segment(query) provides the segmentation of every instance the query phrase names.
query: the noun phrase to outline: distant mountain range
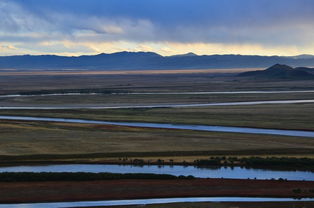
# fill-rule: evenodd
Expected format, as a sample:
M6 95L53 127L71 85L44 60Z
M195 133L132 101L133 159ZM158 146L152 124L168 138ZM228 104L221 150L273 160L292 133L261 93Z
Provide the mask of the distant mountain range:
M276 64L264 70L260 71L252 71L240 73L238 76L247 77L261 78L268 79L314 79L314 68L310 68L302 67L293 68L286 65Z
M0 69L34 70L40 69L47 70L81 69L90 70L130 70L161 69L199 69L222 68L238 68L267 67L279 63L295 66L314 66L314 56L310 55L290 56L291 57L277 56L265 56L231 55L203 55L199 56L195 54L191 53L172 56L162 56L158 54L150 52L117 52L119 53L92 55L87 55L75 57L48 55L40 55L0 56Z

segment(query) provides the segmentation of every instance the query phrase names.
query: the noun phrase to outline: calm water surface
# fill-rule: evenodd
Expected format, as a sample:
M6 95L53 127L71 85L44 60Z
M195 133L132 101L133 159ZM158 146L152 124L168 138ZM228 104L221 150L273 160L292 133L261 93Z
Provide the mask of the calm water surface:
M241 167L229 168L231 167L211 168L199 168L191 166L186 167L182 166L144 166L120 165L105 165L83 164L73 164L71 165L24 166L4 167L0 167L0 172L90 172L97 173L101 172L124 173L149 173L178 175L191 175L202 178L230 178L241 179L254 178L259 179L284 178L290 180L301 180L314 181L314 173L305 171L280 171L240 168ZM243 197L197 197L195 198L175 198L153 199L122 200L108 201L94 201L72 202L15 204L0 204L0 208L37 208L45 207L49 208L64 207L106 206L123 205L134 205L157 204L183 202L237 202L241 201L260 202L293 201L297 200L290 198L265 198ZM231 127L196 125L181 125L165 124L143 123L113 122L97 121L74 119L50 118L20 117L18 116L0 116L0 119L48 121L79 123L91 123L117 125L123 125L141 127L181 129L207 131L235 132L240 133L270 134L292 136L314 137L314 132L308 131L293 131L268 129L246 128ZM143 108L166 107L190 107L213 106L238 105L275 104L308 103L313 103L314 100L282 100L280 101L261 101L218 103L192 104L174 104L141 106L111 106L61 107L0 107L0 109L65 109L88 108L92 109L111 108ZM314 91L240 91L238 92L183 92L161 93L116 93L119 94L210 94L223 94L276 93L299 93L314 92ZM70 93L66 94L21 95L1 95L0 97L40 96L82 95L90 95L98 93ZM302 201L311 201L314 199L302 199Z
M98 201L92 201L70 202L65 202L43 203L39 203L17 204L0 204L0 208L44 208L42 207L49 208L53 208L74 207L85 207L108 206L112 206L135 205L159 204L175 203L192 202L280 202L284 201L288 202L293 201L313 201L313 199L307 198L297 200L292 198L271 198L237 197L188 197L184 198L166 198L146 199L124 200Z
M201 178L222 178L245 179L249 178L252 179L273 179L271 178L277 179L282 178L290 180L299 180L314 181L314 172L300 171L279 171L271 170L253 169L237 167L232 168L230 167L208 168L200 168L193 166L180 166L176 165L172 166L166 165L167 166L147 165L143 166L125 165L118 165L84 164L64 164L60 165L32 166L22 166L4 167L0 167L0 172L87 172L98 173L102 172L121 173L143 173L166 174L176 175L177 176L182 175L186 176L190 175Z
M80 96L89 95L106 95L110 94L115 95L192 95L213 94L274 94L305 93L314 93L314 90L274 90L270 91L204 91L182 92L139 92L129 93L125 92L109 93L57 93L35 94L12 94L0 95L0 98L19 97L26 97L45 96L75 96L82 95Z
M119 109L142 108L177 108L196 107L219 106L233 106L250 105L273 104L295 104L310 103L314 103L314 99L310 99L308 100L281 100L259 101L249 101L233 102L211 103L206 103L184 104L166 104L144 105L128 105L102 106L80 105L76 105L68 106L70 105L62 106L0 106L0 109L7 110L15 110L13 109L20 110L24 109L27 110L47 110L52 109L50 110L57 109Z
M34 121L38 121L61 122L74 123L97 124L111 125L126 126L135 127L158 128L170 129L185 130L192 130L201 131L218 132L241 133L254 134L258 134L279 135L288 136L307 137L314 138L314 131L289 130L271 129L251 128L239 127L221 126L199 125L175 124L154 123L134 122L122 122L100 121L95 120L75 119L57 118L37 117L15 116L0 116L0 119L11 120Z

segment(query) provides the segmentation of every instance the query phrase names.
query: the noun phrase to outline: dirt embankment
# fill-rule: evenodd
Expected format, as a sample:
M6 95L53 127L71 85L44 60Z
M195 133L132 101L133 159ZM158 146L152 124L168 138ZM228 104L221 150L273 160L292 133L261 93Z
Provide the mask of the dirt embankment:
M130 180L111 180L95 181L73 182L4 182L0 183L0 203L36 202L61 201L96 200L128 199L145 198L172 197L189 197L222 196L280 197L314 197L314 182L298 181L284 181L262 180L245 180L223 179L192 179L156 180L132 179Z

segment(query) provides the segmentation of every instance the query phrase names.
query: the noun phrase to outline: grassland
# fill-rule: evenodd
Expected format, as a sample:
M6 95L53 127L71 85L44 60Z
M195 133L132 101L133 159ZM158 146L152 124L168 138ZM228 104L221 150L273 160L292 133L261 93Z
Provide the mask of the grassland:
M228 74L224 76L216 76L212 74L192 74L152 75L88 75L51 76L5 76L0 74L0 94L11 94L23 92L37 92L43 90L47 90L53 92L56 90L70 90L77 89L102 90L137 92L153 91L158 92L181 91L210 91L263 90L297 90L314 89L313 81L309 80L258 80L235 77Z
M150 163L171 163L186 164L198 159L208 160L210 156L236 156L240 159L249 156L314 158L314 140L310 138L249 134L207 132L179 130L140 128L104 125L45 122L36 122L0 120L0 165L24 164L75 163L132 163L135 159ZM174 180L150 180L135 179L129 180L86 181L0 182L0 201L4 203L80 200L91 200L163 197L206 196L229 196L312 197L313 183L309 182L211 179ZM162 92L280 90L314 90L314 85L312 80L255 80L226 75L217 77L212 74L122 75L56 75L0 76L0 94L35 93L78 92ZM0 115L40 116L47 117L74 118L114 121L126 121L216 125L305 130L314 130L314 104L282 104L278 105L226 106L187 108L122 109L92 110L0 110ZM176 103L195 103L276 100L313 99L314 93L296 93L292 94L257 94L221 95L112 95L37 97L0 98L0 106L25 106L114 105ZM282 203L190 203L161 205L166 208L188 207L243 208L314 207L313 202L286 202ZM160 207L160 205L147 205L148 208ZM294 192L295 189L303 189L299 194ZM134 208L139 206L129 206Z
M145 160L156 161L160 159L170 160L171 158L174 162L191 161L198 159L205 158L211 155L285 155L312 156L314 148L314 140L306 138L264 135L257 135L192 131L137 128L101 125L37 122L1 121L0 126L1 135L0 144L0 156L1 163L22 162L37 162L35 161L48 162L56 161L63 162L69 161L80 162L121 162L121 158L144 158Z
M153 179L121 179L117 180L80 181L60 181L16 182L0 182L0 203L47 202L59 201L108 200L152 198L190 197L230 196L247 197L292 197L296 198L305 197L313 197L313 182L309 181L289 181L267 180L248 180L226 179L171 179L167 180ZM302 191L299 193L295 193L296 188Z
M274 105L271 104L267 105L237 106L217 106L205 107L183 108L165 108L143 109L127 109L81 110L0 110L0 115L12 115L35 116L50 117L73 118L77 118L97 120L118 121L156 122L163 123L197 124L210 125L240 126L266 128L288 129L309 130L314 130L314 111L313 113L314 104L278 104Z
M61 161L118 162L120 157L137 158L143 158L147 160L170 159L179 162L205 158L212 155L260 155L308 157L313 157L314 140L308 138L209 132L139 128L98 125L56 123L42 122L28 122L6 121L1 120L0 125L0 158L2 162L15 160L23 162L27 160L46 161ZM177 75L126 75L42 76L0 76L0 94L23 93L37 93L43 91L53 93L59 90L78 90L116 92L163 92L198 91L279 90L314 90L313 80L304 81L270 80L264 81L247 79L235 77L229 75L217 77L210 74L201 74ZM129 121L192 124L238 126L285 129L308 130L314 130L314 104L283 104L273 105L240 106L225 106L189 108L122 109L92 110L0 110L0 115L14 115L73 118L114 121ZM291 94L252 94L228 95L109 95L37 97L0 98L0 106L17 106L86 105L108 105L174 103L195 103L264 100L313 99L314 93L293 93Z
M0 98L0 106L71 106L116 106L141 105L164 104L182 104L205 103L233 102L250 101L284 100L313 99L314 93L285 93L281 94L212 94L190 95L179 94L175 95L166 95L132 94L114 94L92 95L79 95L41 96L19 97L10 97Z

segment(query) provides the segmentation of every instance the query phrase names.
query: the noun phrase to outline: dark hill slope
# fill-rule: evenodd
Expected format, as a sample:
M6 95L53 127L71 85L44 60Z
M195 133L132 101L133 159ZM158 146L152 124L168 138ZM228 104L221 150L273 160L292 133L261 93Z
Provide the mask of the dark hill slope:
M253 71L240 73L239 76L246 77L262 78L267 79L314 79L314 69L310 68L302 67L293 68L286 65L276 64L264 70L260 71Z

